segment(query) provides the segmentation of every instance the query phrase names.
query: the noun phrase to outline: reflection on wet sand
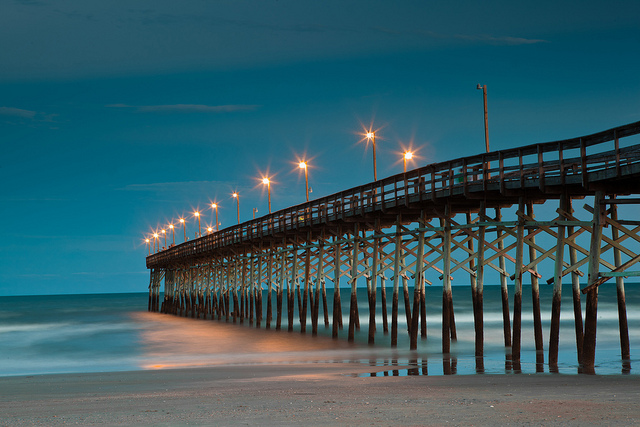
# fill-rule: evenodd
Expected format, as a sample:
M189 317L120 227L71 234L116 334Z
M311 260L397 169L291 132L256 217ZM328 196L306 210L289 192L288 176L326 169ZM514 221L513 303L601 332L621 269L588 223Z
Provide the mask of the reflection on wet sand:
M451 353L430 352L426 347L418 351L401 348L391 349L385 346L371 346L361 342L350 343L343 340L332 339L329 334L314 336L293 332L287 333L280 331L253 328L237 324L179 317L155 313L136 312L131 314L138 325L143 325L140 330L140 347L142 354L138 360L140 369L174 369L178 368L252 364L256 365L302 363L350 363L357 367L357 372L366 372L366 376L442 375L471 374L504 374L528 372L544 372L544 365L521 362L512 358L511 349L495 345L493 352L489 352L489 357L475 356L469 351L472 347L469 340L462 342L452 342ZM631 360L623 360L622 374L631 373ZM579 373L580 369L560 365L563 373ZM368 370L366 366L379 368L387 365L388 369L376 369ZM432 340L432 345L439 348L439 342ZM548 372L557 372L550 367Z
M315 337L294 333L288 334L280 332L248 328L237 325L215 322L207 322L167 315L160 315L153 313L135 313L136 318L149 326L141 334L141 345L143 352L141 367L145 369L164 369L246 363L309 362L348 356L351 351L359 347L340 340L334 340L324 337Z

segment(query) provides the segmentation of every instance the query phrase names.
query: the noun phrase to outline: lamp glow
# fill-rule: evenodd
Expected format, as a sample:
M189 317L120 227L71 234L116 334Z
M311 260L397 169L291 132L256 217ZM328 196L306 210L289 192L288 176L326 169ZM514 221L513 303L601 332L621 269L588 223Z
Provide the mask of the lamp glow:
M238 224L240 224L239 209L239 194L236 192L235 191L232 195L235 199L236 197L237 205L237 216Z
M218 212L218 206L216 203L212 203L211 206L215 211L215 227L216 231L219 231Z
M270 180L266 177L262 179L262 183L265 185L267 185L268 193L268 207L269 215L271 212L271 206L270 187Z
M307 201L308 203L309 199L309 195L308 176L308 172L307 163L304 161L300 161L299 166L299 168L304 169L305 177L306 202Z

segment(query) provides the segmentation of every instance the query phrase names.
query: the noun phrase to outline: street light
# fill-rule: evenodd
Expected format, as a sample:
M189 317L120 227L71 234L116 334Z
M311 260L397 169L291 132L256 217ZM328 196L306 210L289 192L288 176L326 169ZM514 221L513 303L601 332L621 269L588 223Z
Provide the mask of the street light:
M154 233L153 235L154 239L154 252L155 252L159 251L159 247L157 251L156 250L156 239L157 241L159 237L158 233Z
M186 233L186 223L184 218L180 218L179 221L182 224L184 233L184 242L188 241L187 240Z
M257 211L258 213L258 208L253 208L253 219L255 219L256 213Z
M485 143L486 149L487 154L490 150L489 149L488 122L488 118L487 99L487 86L485 85L478 84L476 89L484 91L483 92L484 114Z
M237 205L237 216L238 224L240 224L239 209L239 194L236 192L235 191L232 195L235 199L236 197Z
M200 215L199 211L195 211L194 214L198 219L198 224L199 228L198 237L201 237L201 230L200 219Z
M308 175L308 171L307 164L304 160L299 163L299 167L302 169L304 169L305 177L306 200L308 203L309 201L309 194Z
M166 231L167 230L163 229L161 231L164 236L164 240L165 244L164 248L166 249L167 245L166 240L167 236L166 235Z
M210 234L213 232L213 228L211 227L207 227L207 231L209 235Z
M151 254L151 249L150 240L151 239L147 238L145 240L146 245L148 246L149 254L150 256Z
M268 193L268 209L270 215L271 213L271 206L270 187L270 181L267 177L263 178L262 183L265 185L267 185Z
M405 152L403 157L404 163L404 173L406 173L407 169L407 160L411 160L413 157L413 153L409 151Z
M375 135L375 131L371 132L368 132L366 135L367 140L368 140L372 141L373 153L373 165L374 181L377 181L376 159L376 154Z
M218 231L219 231L218 217L218 206L216 203L212 203L211 206L215 211L215 230Z
M173 224L169 224L169 228L171 229L172 233L172 246L175 246L175 228Z

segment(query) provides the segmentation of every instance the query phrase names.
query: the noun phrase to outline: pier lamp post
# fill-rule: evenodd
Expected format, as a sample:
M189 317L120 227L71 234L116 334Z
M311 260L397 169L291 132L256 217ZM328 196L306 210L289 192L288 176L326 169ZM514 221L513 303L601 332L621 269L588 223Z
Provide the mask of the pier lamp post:
M308 203L309 201L309 192L308 177L308 173L307 162L303 161L302 160L299 164L299 168L304 169L305 177L306 200Z
M169 224L169 228L171 229L172 235L172 246L175 246L175 228L173 224Z
M487 154L490 150L489 149L488 122L488 118L487 99L487 86L485 85L478 84L476 89L484 91L483 92L484 114L484 120L485 140L485 144Z
M215 209L215 228L216 232L219 231L218 214L218 206L216 203L212 203L211 206L214 211Z
M237 216L238 224L240 224L239 207L239 194L236 192L235 192L231 195L236 199L237 203Z
M256 213L257 211L258 213L258 208L253 208L253 219L255 219Z
M186 223L184 218L180 218L179 221L182 224L184 233L184 242L188 241L187 240L186 233Z
M404 173L406 173L407 169L407 160L411 160L413 157L413 153L409 151L405 152L403 157L404 165Z
M198 233L198 237L201 237L201 228L200 219L200 215L199 211L195 211L194 214L194 216L198 218L198 225L199 229Z
M377 181L377 177L376 156L376 150L375 135L375 131L371 132L368 132L365 137L372 142L373 152L373 167L374 181Z
M270 185L270 181L267 177L263 178L262 183L267 186L268 192L268 209L270 215L271 213L271 206Z
M210 234L213 232L213 228L211 227L207 227L207 231L209 235Z
M158 250L160 249L156 250L156 242L157 242L159 237L158 233L154 233L153 235L154 239L154 253L160 251Z
M166 231L165 229L162 229L161 232L164 236L164 240L165 246L164 245L165 250L167 248L167 244L166 239L167 238Z
M150 240L151 239L147 238L145 240L146 245L148 246L149 254L150 256L151 254L151 249Z

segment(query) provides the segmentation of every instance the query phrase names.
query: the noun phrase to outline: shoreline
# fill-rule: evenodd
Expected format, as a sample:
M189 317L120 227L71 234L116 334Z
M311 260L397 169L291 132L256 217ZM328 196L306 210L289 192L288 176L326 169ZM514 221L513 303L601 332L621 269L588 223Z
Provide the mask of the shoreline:
M533 374L429 376L359 376L375 371L383 371L384 367L372 367L357 363L306 363L300 364L247 365L121 372L0 377L0 410L3 425L52 425L65 423L143 425L302 425L349 425L360 424L383 425L533 425L556 423L564 425L600 425L618 423L628 425L640 422L640 377L633 375L600 376L549 374Z

